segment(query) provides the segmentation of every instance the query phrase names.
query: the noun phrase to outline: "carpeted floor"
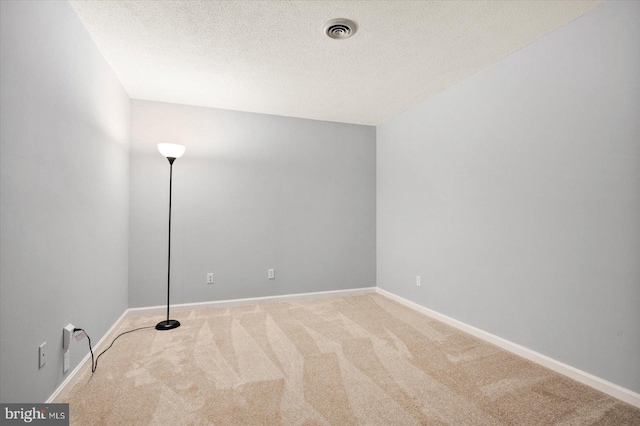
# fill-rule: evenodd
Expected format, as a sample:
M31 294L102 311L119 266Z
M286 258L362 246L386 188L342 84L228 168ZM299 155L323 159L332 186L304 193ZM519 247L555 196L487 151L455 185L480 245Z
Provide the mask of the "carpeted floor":
M144 330L122 336L101 359L95 375L86 371L63 401L70 403L71 424L82 425L207 425L412 425L416 424L453 425L640 425L640 410L414 311L378 294L372 294L177 312L171 317L181 321L182 327L169 331ZM132 328L156 324L162 316L130 316L113 336Z

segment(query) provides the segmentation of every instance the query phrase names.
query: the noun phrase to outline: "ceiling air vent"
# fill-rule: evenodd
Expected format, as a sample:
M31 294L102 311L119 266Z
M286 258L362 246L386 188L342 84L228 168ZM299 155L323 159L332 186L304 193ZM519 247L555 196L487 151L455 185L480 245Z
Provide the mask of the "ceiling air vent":
M351 20L340 18L337 19L333 19L329 21L324 25L323 30L326 35L331 38L336 39L346 39L350 37L357 32L357 24Z

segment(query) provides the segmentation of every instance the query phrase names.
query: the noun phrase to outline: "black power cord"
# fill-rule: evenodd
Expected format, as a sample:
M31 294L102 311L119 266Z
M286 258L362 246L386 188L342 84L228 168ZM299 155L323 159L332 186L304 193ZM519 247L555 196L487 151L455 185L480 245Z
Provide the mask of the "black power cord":
M92 360L92 366L91 370L93 374L96 370L98 365L98 361L101 356L110 349L118 338L126 334L145 329L154 328L156 326L149 326L145 327L142 327L127 331L120 334L114 338L110 345L97 356L94 363L94 354L92 349L91 340L88 334L84 329L80 328L74 328L73 333L80 331L84 332L87 337L90 351Z

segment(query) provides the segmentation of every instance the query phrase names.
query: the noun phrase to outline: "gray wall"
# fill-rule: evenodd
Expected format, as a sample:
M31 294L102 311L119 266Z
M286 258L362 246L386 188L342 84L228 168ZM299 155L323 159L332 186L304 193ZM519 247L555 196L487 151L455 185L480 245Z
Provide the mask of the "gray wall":
M377 127L377 286L427 307L632 390L640 392L640 48L640 2L613 2L602 6L466 80ZM414 276L422 275L422 286L417 288Z
M62 365L62 329L69 321L86 329L97 341L127 308L128 212L128 175L129 99L69 4L65 2L15 2L1 1L1 48L0 197L1 201L0 242L0 401L5 402L36 402L46 400L63 380ZM72 344L72 370L88 351L86 339ZM45 341L48 347L48 362L42 369L38 369L38 346Z
M375 286L375 127L363 126L134 100L131 109L131 159L129 303L131 307L166 304L167 233L169 164L155 148L158 142L173 142L187 145L186 154L174 163L172 234L172 303L196 302ZM268 268L276 268L276 280L267 280ZM206 284L206 272L214 272L214 285Z

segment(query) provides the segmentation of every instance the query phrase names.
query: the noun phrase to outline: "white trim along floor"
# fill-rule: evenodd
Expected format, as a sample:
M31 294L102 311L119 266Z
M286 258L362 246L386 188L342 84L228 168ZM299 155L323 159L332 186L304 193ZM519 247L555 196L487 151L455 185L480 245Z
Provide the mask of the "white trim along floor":
M433 318L524 358L536 363L634 406L640 408L640 394L624 388L514 343L424 307L380 288L374 287L285 295L218 301L172 305L171 310L177 311L251 304L261 302L271 302L286 301L310 298L331 297L376 292L416 311ZM95 346L94 353L98 352L105 346L106 340L110 335L122 322L126 318L133 315L145 315L164 312L167 307L161 306L127 309L98 342ZM46 402L51 403L60 401L80 376L79 372L90 364L91 356L87 355L51 396Z

